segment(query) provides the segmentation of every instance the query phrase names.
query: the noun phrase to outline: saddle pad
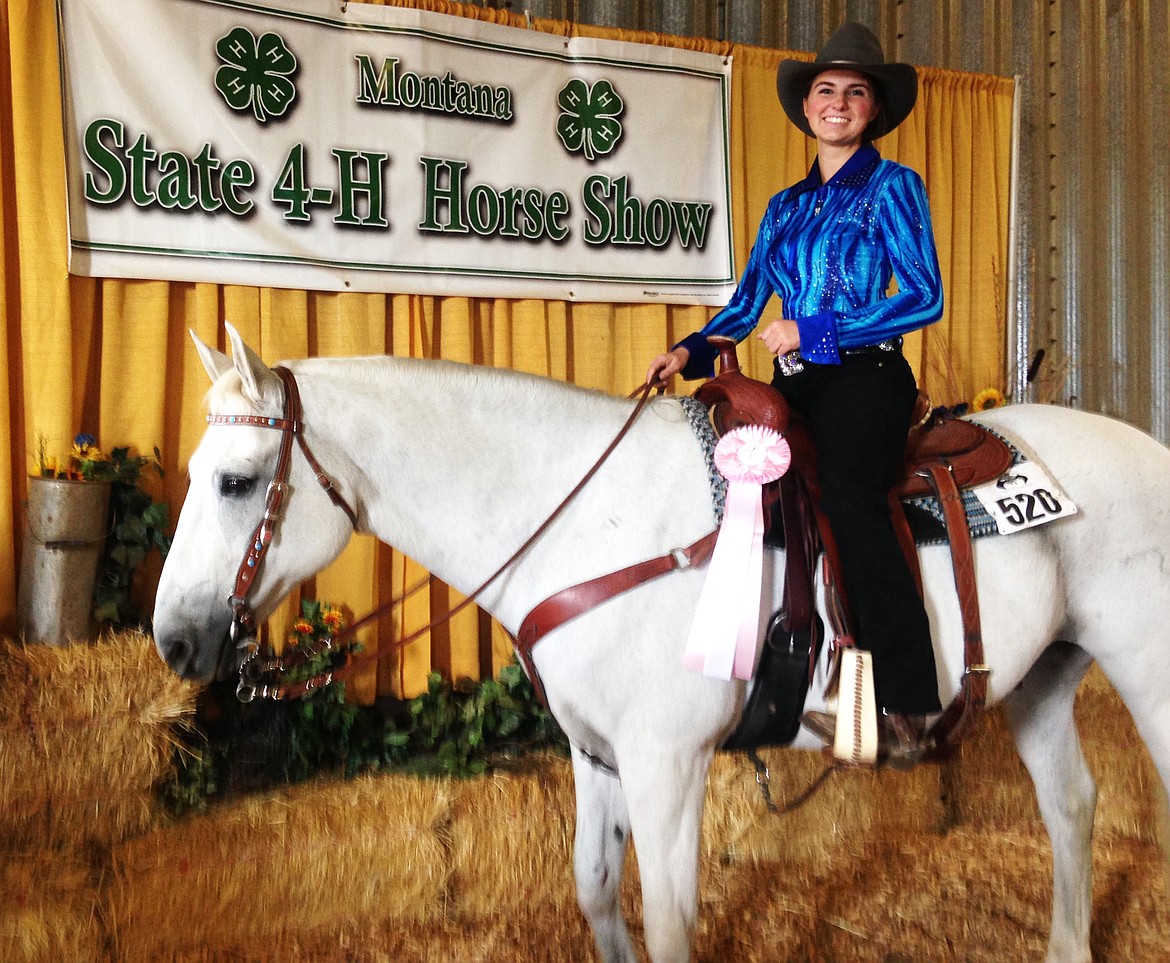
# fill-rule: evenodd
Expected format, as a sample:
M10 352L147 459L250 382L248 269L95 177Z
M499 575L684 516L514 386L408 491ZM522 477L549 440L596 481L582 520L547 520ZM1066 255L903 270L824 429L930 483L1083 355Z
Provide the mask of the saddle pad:
M690 396L678 396L677 399L682 406L687 419L699 442L705 461L711 490L713 514L717 526L721 524L725 505L727 485L726 479L715 466L714 453L718 441L707 406Z
M916 545L942 544L947 541L942 508L934 494L917 498L903 499L903 505ZM978 538L999 534L996 522L970 488L959 492L971 537ZM990 432L1006 444L1012 455L1011 466L1017 465L1024 459L1018 447L1002 435L984 426Z

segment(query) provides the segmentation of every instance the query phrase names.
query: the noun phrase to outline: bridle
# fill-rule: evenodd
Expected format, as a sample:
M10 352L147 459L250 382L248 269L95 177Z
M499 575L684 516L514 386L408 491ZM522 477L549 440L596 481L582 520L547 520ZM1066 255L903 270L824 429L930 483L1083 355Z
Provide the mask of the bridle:
M248 548L238 568L233 589L227 601L233 615L228 636L237 649L246 651L245 666L258 656L259 647L256 637L256 622L254 613L248 603L248 597L266 556L283 510L291 467L294 437L319 483L336 506L344 511L353 527L357 528L357 514L336 488L308 446L302 427L303 410L295 378L289 369L278 365L273 370L284 384L285 398L283 417L279 418L259 415L207 415L207 424L266 428L281 431L281 438L274 475L266 491L264 513L250 540ZM248 673L241 666L241 687Z
M265 673L286 669L292 659L260 660L255 617L247 599L265 558L283 510L291 462L294 437L317 479L332 501L347 514L352 526L357 529L357 514L333 484L308 446L302 430L302 407L295 377L289 369L279 366L272 369L280 378L286 390L283 418L255 415L207 415L208 425L260 427L282 432L274 477L266 492L264 512L237 572L234 588L227 601L233 615L228 638L245 655L239 671L238 698L248 703L257 695L274 699L296 698L352 674L360 666L386 655L388 650L376 648L357 657L348 657L345 666L299 682L279 684L264 682ZM541 537L581 491L629 431L644 408L655 386L647 382L634 392L639 401L613 440L573 489L532 534L491 576L450 610L392 645L392 649L401 649L474 602ZM386 615L416 589L411 589L403 596L381 606L324 641L328 648L355 634L359 628ZM676 567L685 567L675 557Z

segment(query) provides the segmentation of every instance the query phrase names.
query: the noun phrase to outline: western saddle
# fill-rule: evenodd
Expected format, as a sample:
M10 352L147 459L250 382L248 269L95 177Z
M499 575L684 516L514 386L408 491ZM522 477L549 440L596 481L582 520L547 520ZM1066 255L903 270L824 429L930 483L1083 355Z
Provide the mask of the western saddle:
M973 728L985 709L988 669L984 662L979 610L970 534L960 491L999 477L1012 464L1013 453L1002 439L977 424L932 411L929 400L921 393L906 448L905 469L890 496L891 516L909 565L922 591L917 552L901 499L934 495L941 505L963 623L965 669L959 692L927 734L935 758L946 755ZM791 650L794 638L807 640L809 678L820 649L812 591L818 550L823 550L839 623L836 641L838 648L853 644L839 561L831 531L817 505L819 490L815 451L806 425L790 412L781 394L771 386L741 373L733 340L711 338L719 350L719 373L695 391L695 397L709 407L717 435L746 424L762 424L783 434L792 449L792 469L775 484L773 516L781 519L786 553L784 605L769 629L768 645L776 645L778 635ZM751 724L751 705L745 712L745 724L755 731L745 733L743 723L727 744L729 749L759 742L760 721ZM796 724L792 721L788 741L795 735Z

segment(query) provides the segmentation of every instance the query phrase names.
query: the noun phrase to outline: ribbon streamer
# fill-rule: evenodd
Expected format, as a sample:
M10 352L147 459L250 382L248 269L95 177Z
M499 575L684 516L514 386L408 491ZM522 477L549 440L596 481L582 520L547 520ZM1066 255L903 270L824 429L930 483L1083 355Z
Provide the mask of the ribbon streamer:
M683 657L684 667L724 680L752 678L758 653L764 529L761 486L782 476L791 464L790 446L778 432L759 424L736 428L721 439L714 452L715 465L728 481L724 515Z

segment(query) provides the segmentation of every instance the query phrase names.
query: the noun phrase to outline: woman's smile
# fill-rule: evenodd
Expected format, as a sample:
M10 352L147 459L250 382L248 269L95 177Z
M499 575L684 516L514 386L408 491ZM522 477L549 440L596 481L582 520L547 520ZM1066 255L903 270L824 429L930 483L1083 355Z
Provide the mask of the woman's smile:
M818 141L838 146L859 145L866 129L878 114L879 107L869 78L857 71L833 69L823 72L816 77L804 102L804 113L811 129Z

